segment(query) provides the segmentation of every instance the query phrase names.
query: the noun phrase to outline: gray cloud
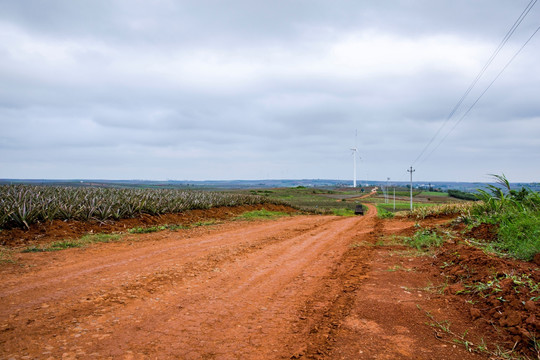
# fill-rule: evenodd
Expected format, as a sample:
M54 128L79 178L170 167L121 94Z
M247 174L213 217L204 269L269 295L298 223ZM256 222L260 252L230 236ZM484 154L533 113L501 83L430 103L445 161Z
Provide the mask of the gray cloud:
M0 0L0 177L63 178L235 179L240 178L351 178L351 148L358 128L361 178L398 180L428 142L528 1L395 1L391 2L345 1L152 1L31 1L18 2ZM537 99L540 70L537 65L539 38L535 38L464 120L429 158L418 161L417 177L427 180L485 180L485 174L504 171L512 180L538 180L540 170L529 165L539 161L540 109ZM465 110L536 27L540 8L534 8L464 105ZM444 136L460 116L460 112L440 134Z

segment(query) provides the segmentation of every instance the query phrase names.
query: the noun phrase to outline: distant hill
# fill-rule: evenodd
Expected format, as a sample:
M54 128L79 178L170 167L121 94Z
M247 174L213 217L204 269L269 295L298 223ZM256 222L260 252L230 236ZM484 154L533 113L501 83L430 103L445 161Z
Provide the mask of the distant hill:
M298 186L324 188L349 187L352 185L352 180L316 179L288 179L266 180L216 180L200 181L178 180L157 181L147 180L104 180L72 179L68 180L48 179L0 179L0 185L15 184L52 185L61 186L82 186L144 188L167 188L190 189L222 190L231 189L295 187ZM420 181L412 183L414 188L433 189L441 190L445 192L450 189L458 190L466 192L474 192L476 189L485 187L488 183L474 182L431 182ZM511 187L516 188L527 187L535 191L540 191L540 183L513 183ZM387 181L372 181L358 180L358 187L369 186L386 186ZM387 186L408 187L409 182L389 182Z

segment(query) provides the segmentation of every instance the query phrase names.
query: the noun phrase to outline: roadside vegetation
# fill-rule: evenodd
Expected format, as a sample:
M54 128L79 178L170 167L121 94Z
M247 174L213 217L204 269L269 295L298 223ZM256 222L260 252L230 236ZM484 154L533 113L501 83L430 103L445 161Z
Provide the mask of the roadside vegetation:
M497 236L492 242L481 244L497 252L501 252L522 260L532 260L540 251L540 194L524 187L519 190L511 189L510 184L504 175L493 175L496 181L496 185L490 185L485 189L479 189L479 196L480 201L471 208L470 216L464 217L462 221L469 222L471 227L487 224L494 228Z
M538 270L540 262L540 194L525 187L516 188L511 185L504 175L493 175L495 182L478 191L475 201L441 204L431 207L420 207L406 215L417 220L414 234L397 238L398 243L410 246L419 254L431 255L432 263L438 270L442 280L439 285L428 284L422 290L458 296L467 304L471 321L484 327L487 334L495 335L494 341L486 341L482 338L472 338L466 333L457 332L454 325L442 315L435 316L426 312L436 336L440 341L463 346L469 351L500 359L540 359L540 324L537 319L540 315L540 276ZM431 217L436 218L435 224L426 228L420 227L420 223L434 224L432 221L420 221ZM397 241L391 238L386 244L393 244ZM442 223L447 214L449 221Z
M459 215L468 214L471 212L470 211L474 204L471 202L462 202L458 203L438 204L428 207L420 207L414 208L412 212L411 212L406 215L418 219L424 219L428 217L435 216Z
M92 244L101 243L106 243L120 241L122 236L119 234L89 234L77 239L73 239L57 241L45 245L39 246L30 246L21 251L24 253L39 252L47 252L63 250L71 248L78 248L85 247Z
M482 238L470 239L470 243L502 256L510 256L522 260L531 261L540 251L540 193L531 190L524 187L518 190L512 188L505 175L492 175L495 180L494 184L487 185L485 189L478 189L475 197L477 201L443 204L431 207L418 207L406 215L418 219L422 219L435 216L458 215L457 221L466 224L469 231L483 227L494 233L494 237L487 239Z
M438 247L442 245L444 241L444 237L436 231L429 229L420 229L412 236L404 239L404 243L418 250L424 250L435 247Z
M255 220L274 219L285 216L290 216L290 214L283 212L275 211L271 211L264 209L260 209L262 210L257 210L246 212L238 216L236 219L241 220Z
M355 212L353 210L346 208L342 208L344 209L335 209L333 210L333 214L337 216L355 216Z

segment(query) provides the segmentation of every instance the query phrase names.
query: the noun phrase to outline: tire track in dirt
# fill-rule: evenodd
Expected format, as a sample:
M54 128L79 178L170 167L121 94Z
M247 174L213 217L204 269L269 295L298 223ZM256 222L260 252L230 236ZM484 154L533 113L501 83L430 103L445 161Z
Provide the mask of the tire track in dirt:
M107 254L96 261L99 251L71 251L77 259L67 260L68 252L61 256L69 265L62 268L62 261L52 260L50 265L61 267L55 270L41 269L25 274L20 284L9 278L0 291L3 303L8 304L2 311L1 320L8 323L0 337L4 354L15 353L71 357L118 356L133 350L141 356L152 354L198 358L202 356L236 356L256 358L253 349L271 356L282 343L282 329L290 327L290 322L297 317L297 308L309 298L316 284L347 248L351 234L363 218L300 217L271 223L232 225L230 230L217 229L199 237L153 243L119 253ZM214 347L209 348L204 338L212 339ZM237 331L228 332L232 323L237 325ZM263 346L272 337L272 347ZM244 342L235 341L239 336ZM94 264L89 270L84 267Z
M314 235L307 233L270 246L238 263L230 264L220 269L221 275L204 277L198 281L187 284L188 296L175 292L161 299L162 305L137 320L144 324L137 334L131 334L131 339L144 339L159 348L164 336L175 340L173 344L168 343L159 352L164 356L179 356L183 358L275 358L283 347L283 338L290 336L288 328L291 321L297 317L297 309L312 293L311 285L321 278L321 274L329 265L317 260L321 253L338 250L348 238L344 237L338 242L320 241L325 237L338 238L340 233L349 232L356 222L354 218L333 223L328 229ZM130 348L138 349L137 353L145 353L139 341L131 341ZM207 343L200 344L201 339L212 339ZM129 332L130 328L120 328L122 333ZM132 312L127 310L125 316Z
M323 311L322 320L311 330L313 342L306 352L306 358L317 359L436 359L444 360L464 359L485 359L491 356L469 351L453 339L442 339L449 335L433 324L428 315L435 316L460 334L469 333L476 343L482 337L491 344L491 340L471 323L461 304L451 304L439 291L446 285L437 283L436 270L431 265L431 257L413 250L397 241L396 236L411 236L420 224L407 219L383 220L376 218L373 231L357 239L356 246L344 255L344 263L357 263L343 272L337 272L337 279L345 279L343 290Z
M337 331L343 320L349 313L357 296L356 292L360 287L370 267L369 261L373 247L369 246L360 246L361 243L374 244L382 229L381 221L375 216L376 212L375 206L368 204L369 212L363 227L364 231L357 234L352 240L347 250L321 283L321 288L306 303L301 311L300 322L295 325L304 331L299 331L301 336L294 339L296 347L290 358L297 359L305 358L312 359L326 358L333 348Z
M194 242L191 229L178 233L163 233L133 236L129 237L139 242L128 246L122 245L112 253L104 254L99 251L88 250L91 256L84 254L79 250L71 250L63 251L61 255L57 253L27 254L26 258L31 261L32 257L48 257L54 259L61 256L63 264L62 268L52 267L47 263L41 271L9 277L4 277L3 287L0 291L0 301L5 302L4 298L21 293L24 297L26 292L45 292L51 296L50 291L59 285L74 280L70 287L71 295L78 286L83 289L87 287L83 280L90 279L104 284L121 279L119 274L124 272L126 276L130 276L129 270L134 263L154 270L171 262L177 265L179 260L188 263L188 259L197 257L201 254L208 258L208 251L213 249L217 253L225 251L230 251L230 247L244 243L246 238L251 238L250 247L269 239L283 231L283 226L287 227L289 222L294 222L296 228L292 231L309 231L312 227L321 226L310 218L302 219L288 219L280 223L265 223L245 229L228 230L227 226L217 229L209 229L194 232L201 239ZM172 261L173 253L182 256ZM43 302L49 299L35 299L35 303ZM319 221L323 223L330 220L320 218ZM146 243L149 239L154 241L150 244ZM29 306L36 305L33 303L25 303ZM116 272L109 272L113 267ZM204 238L200 236L215 235Z
M284 359L296 358L317 359L476 359L487 357L470 353L436 328L426 325L428 311L441 321L449 320L457 333L468 331L475 343L485 336L471 325L463 306L455 307L443 294L432 292L442 284L434 284L440 271L433 268L431 258L411 254L411 250L395 240L394 235L411 235L415 230L414 221L399 219L379 220L372 205L365 217L302 216L269 222L233 222L192 231L157 233L132 237L140 241L107 244L56 253L24 254L20 260L38 264L20 271L0 269L0 358L71 359Z

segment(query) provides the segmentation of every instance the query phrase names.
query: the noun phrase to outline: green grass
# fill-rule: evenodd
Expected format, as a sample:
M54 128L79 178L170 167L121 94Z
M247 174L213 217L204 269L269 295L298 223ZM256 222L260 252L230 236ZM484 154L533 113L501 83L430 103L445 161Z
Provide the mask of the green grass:
M270 190L242 190L232 191L234 193L263 195L267 199L278 202L282 201L294 207L303 211L318 213L329 214L333 213L333 209L341 209L345 208L353 211L360 202L350 201L342 201L342 199L354 196L359 196L363 194L360 190L354 191L349 190L347 191L341 190L297 187L295 188L277 188Z
M211 220L195 222L196 223L191 224L191 227L195 227L208 226L214 225L218 223L218 221L213 219L211 219Z
M500 224L498 232L498 243L493 245L498 249L507 252L520 259L527 260L532 260L536 254L540 252L540 215L532 216L523 214L514 214L506 217Z
M513 257L523 260L530 261L540 252L540 193L522 187L519 191L511 188L509 181L502 175L494 175L497 185L489 185L484 189L478 189L478 195L482 201L475 203L471 210L471 216L473 224L485 223L498 225L497 239L489 243L479 244L499 252L503 252Z
M128 232L134 234L140 234L156 232L168 229L168 225L163 225L159 226L141 227L137 227L129 229Z
M129 229L128 232L132 234L141 234L157 232L166 230L173 231L188 229L195 227L215 225L219 222L214 219L209 220L196 222L189 225L173 224L160 225L145 227L137 227Z
M410 196L410 191L407 189L400 188L402 189L396 189L395 193L396 197L400 196L402 197L406 196ZM420 195L423 192L420 190L413 190L413 197ZM394 193L393 188L389 186L388 191L388 195L392 197L393 197ZM380 187L377 193L379 196L384 194L384 193Z
M240 190L230 191L234 193L257 195L261 196L272 201L282 201L287 203L294 207L304 211L327 214L333 214L335 210L340 214L345 208L353 212L358 204L363 204L367 203L380 204L385 202L384 198L380 195L371 196L363 199L351 200L351 198L370 194L372 188L368 187L362 192L360 188L356 189L346 188L317 188L298 187L294 188L280 188L253 190ZM432 206L442 202L447 202L448 198L446 193L433 192L433 197L429 202L426 198L425 194L431 195L431 192L423 192L419 190L415 190L412 195L417 196L421 195L419 199L422 202L415 201L414 206L415 208L419 207ZM405 210L409 210L409 191L404 188L396 188L396 211ZM389 191L391 201L383 206L386 211L393 211L393 191Z
M129 229L128 232L134 234L141 234L157 232L166 230L175 231L183 229L189 229L189 226L177 224L168 224L166 225L153 226L145 227L137 227Z
M439 192L427 191L423 191L419 194L422 196L431 196L438 197L436 196L443 197L449 197L449 194L444 192Z
M443 237L434 231L427 229L422 229L418 231L411 237L404 238L404 243L419 250L423 250L435 247L441 246L444 241Z
M470 226L471 228L482 223L497 224L497 236L495 241L489 242L482 241L478 242L469 239L471 242L476 244L491 253L501 256L508 255L515 258L527 261L532 260L536 254L540 253L540 214L534 214L522 213L515 211L507 211L506 213L492 214L486 216L472 217L473 222Z
M258 210L246 212L235 218L237 219L248 220L273 219L274 219L285 216L289 216L289 214L284 212L272 211L271 211L264 209L260 209L262 210Z
M346 208L342 208L340 209L333 209L332 212L334 215L339 216L355 216L355 214L354 210Z
M388 202L385 201L384 197L373 197L367 198L364 202L368 203L372 203L384 205L390 209L392 209L394 204L393 197L389 197ZM400 198L396 197L396 201L395 202L396 206L396 210L408 210L410 207L410 199L405 197ZM436 201L422 202L413 199L413 208L419 207L434 206L440 204ZM448 198L441 197L445 202Z
M379 205L377 205L377 214L379 218L383 219L388 218L392 218L394 217L394 213L386 210L385 208Z
M53 242L49 244L41 246L30 246L21 251L24 253L39 252L46 252L63 250L71 248L78 248L85 247L91 244L98 243L106 243L113 242L121 240L121 234L103 234L89 234L85 235L78 239L69 239L58 241Z

